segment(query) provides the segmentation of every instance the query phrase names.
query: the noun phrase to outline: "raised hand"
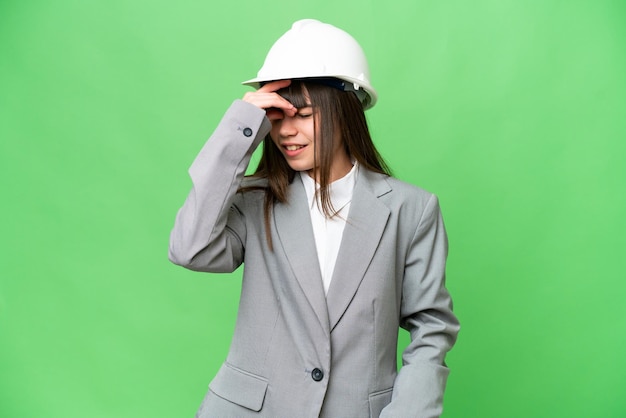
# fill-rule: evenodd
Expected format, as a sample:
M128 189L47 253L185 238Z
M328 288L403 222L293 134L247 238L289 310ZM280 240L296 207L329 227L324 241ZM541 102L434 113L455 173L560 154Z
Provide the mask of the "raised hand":
M290 85L291 80L280 80L267 83L257 90L253 92L248 92L244 95L243 100L257 106L262 109L266 110L266 113L269 120L272 121L282 118L283 114L289 116L294 116L298 110L288 101L277 93L277 91Z

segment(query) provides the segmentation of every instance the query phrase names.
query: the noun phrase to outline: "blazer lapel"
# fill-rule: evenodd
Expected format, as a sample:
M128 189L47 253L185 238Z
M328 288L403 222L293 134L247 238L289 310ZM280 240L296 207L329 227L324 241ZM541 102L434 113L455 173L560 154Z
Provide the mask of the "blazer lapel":
M326 299L331 332L349 305L361 282L377 248L387 222L390 212L389 208L377 198L387 193L392 189L382 176L361 168L359 171L348 216L330 286Z
M296 176L289 189L289 203L285 204L276 203L273 208L276 231L285 254L300 286L313 309L323 329L329 333L329 325L328 314L319 264L305 189L301 181L300 176ZM275 247L279 243L274 243Z

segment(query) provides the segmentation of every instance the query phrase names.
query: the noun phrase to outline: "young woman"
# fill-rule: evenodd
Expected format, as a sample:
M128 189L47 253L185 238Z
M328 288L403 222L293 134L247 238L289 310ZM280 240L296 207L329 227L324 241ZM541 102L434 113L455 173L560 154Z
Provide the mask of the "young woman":
M273 45L257 78L246 83L259 88L233 103L189 170L194 186L178 215L171 236L169 258L175 263L196 271L231 272L244 263L242 290L236 326L228 357L213 380L196 416L227 418L257 417L280 418L330 417L439 417L448 370L443 359L454 343L459 326L444 284L447 240L436 196L391 177L370 137L363 110L375 105L376 93L369 83L369 70L361 48L351 36L337 28L311 19L298 22ZM396 357L399 326L411 332L411 343L403 351L403 366L397 372ZM263 142L263 154L254 176L244 177L252 152Z

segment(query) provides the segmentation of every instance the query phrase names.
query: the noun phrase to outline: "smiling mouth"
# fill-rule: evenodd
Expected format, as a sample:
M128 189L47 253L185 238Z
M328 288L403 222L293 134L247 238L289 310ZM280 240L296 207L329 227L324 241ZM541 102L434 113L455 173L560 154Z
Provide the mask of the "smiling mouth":
M284 147L284 148L289 151L295 151L305 147L304 145L288 145Z

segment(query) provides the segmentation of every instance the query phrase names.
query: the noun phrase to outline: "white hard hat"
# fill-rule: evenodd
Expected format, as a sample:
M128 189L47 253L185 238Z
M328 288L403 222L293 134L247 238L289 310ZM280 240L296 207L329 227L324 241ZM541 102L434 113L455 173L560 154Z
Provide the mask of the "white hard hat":
M295 22L289 30L273 44L257 77L241 83L257 88L265 82L285 79L334 78L345 81L342 86L343 90L355 91L363 104L364 109L372 108L377 100L377 94L371 85L369 69L365 55L361 47L353 37L344 31L333 26L313 19L303 19Z

